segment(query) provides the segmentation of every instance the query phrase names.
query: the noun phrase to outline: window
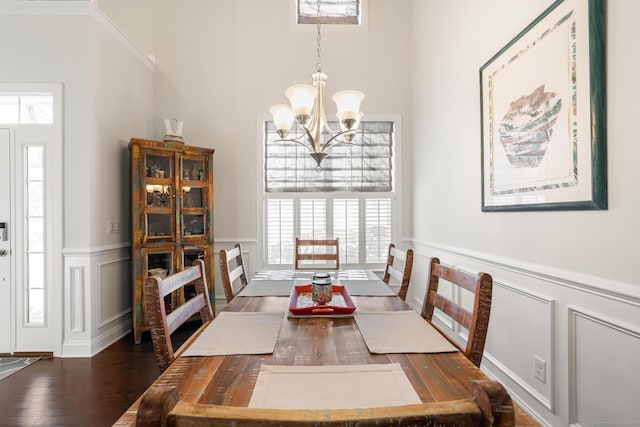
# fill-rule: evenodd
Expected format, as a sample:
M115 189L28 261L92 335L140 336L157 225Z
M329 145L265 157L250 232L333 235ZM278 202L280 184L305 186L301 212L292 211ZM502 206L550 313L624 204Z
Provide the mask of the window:
M27 281L26 286L26 296L28 309L27 324L43 324L45 317L44 313L45 271L45 222L44 214L46 210L43 190L45 174L44 165L45 154L43 145L28 145L24 147L27 167L25 181L23 189L27 199L24 222L26 226L24 227L26 246Z
M385 263L389 245L393 238L393 208L394 204L393 177L394 121L363 121L352 144L339 144L331 149L320 170L316 171L316 164L305 147L288 141L280 141L272 121L267 121L264 126L265 162L264 189L264 210L265 260L268 266L292 265L294 261L295 238L310 239L340 238L340 264L351 268L375 268ZM301 135L302 129L293 129L288 137L295 138ZM337 128L337 123L330 123L330 127Z
M37 95L14 95L4 94L0 96L0 123L7 124L53 124L53 96L49 94Z
M319 20L321 24L336 24L359 25L361 21L361 0L322 0L320 7L320 18ZM297 20L297 24L314 24L318 23L317 0L296 0Z

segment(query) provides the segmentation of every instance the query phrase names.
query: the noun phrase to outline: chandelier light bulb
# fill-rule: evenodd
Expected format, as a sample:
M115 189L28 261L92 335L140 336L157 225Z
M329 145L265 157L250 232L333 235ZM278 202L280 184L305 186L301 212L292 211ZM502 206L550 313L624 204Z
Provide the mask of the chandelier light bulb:
M272 114L274 123L278 132L281 138L285 138L288 134L294 119L294 115L293 111L289 105L285 104L275 104L270 109L270 113Z
M299 84L290 87L286 90L285 95L289 100L294 114L297 118L306 117L310 117L318 90L313 86L305 84Z
M342 120L347 119L357 119L360 108L360 104L364 97L364 93L353 90L346 90L336 93L332 98L336 104L338 113L341 116Z

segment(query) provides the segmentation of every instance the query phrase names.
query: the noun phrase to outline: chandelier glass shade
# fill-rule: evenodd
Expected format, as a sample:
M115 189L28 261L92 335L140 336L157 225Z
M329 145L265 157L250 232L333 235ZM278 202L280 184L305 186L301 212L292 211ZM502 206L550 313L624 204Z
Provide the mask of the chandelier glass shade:
M320 53L321 49L320 44L321 39L320 28L320 1L318 0L317 43L317 55L316 72L312 74L312 85L304 84L298 84L290 87L285 91L285 95L289 100L289 104L274 104L270 109L276 129L281 141L290 141L306 146L317 165L319 171L322 162L328 155L327 151L338 143L351 143L363 114L360 110L360 104L364 97L364 93L354 90L346 90L336 93L332 98L336 105L340 129L331 129L328 125L324 108L324 89L327 76L321 69ZM305 132L299 137L294 139L286 138L295 119ZM325 136L323 141L323 131Z

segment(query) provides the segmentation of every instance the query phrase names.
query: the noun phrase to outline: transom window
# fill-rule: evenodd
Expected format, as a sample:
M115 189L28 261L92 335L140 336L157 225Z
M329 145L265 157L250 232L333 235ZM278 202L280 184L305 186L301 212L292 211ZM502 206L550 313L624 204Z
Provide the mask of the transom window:
M361 0L322 0L320 7L320 17L319 22L322 24L334 24L359 25L361 21ZM317 0L296 0L297 20L297 24L314 24L318 23L317 8Z
M0 123L7 124L53 124L53 96L49 94L38 94L20 95L2 94L0 97Z
M266 121L264 129L265 156L264 193L264 213L265 259L267 266L294 265L295 238L308 239L340 239L340 264L349 267L375 268L385 263L389 244L393 237L393 165L394 123L389 121L361 121L356 137L351 144L339 144L329 150L329 156L323 162L321 171L316 171L316 164L305 147L292 142L280 141L272 121ZM290 133L288 137L295 138L301 135L299 127ZM334 129L337 124L329 123Z

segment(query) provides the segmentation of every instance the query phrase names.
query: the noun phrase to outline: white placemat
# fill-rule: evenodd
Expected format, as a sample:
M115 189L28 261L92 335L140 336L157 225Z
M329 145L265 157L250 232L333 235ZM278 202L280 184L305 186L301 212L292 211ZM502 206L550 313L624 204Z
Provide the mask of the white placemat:
M279 280L306 279L311 280L315 272L308 270L269 270L256 273L252 280ZM355 280L373 280L380 279L372 270L339 270L337 271L329 270L321 272L328 272L334 280L340 279Z
M330 409L363 408L420 404L421 400L398 363L393 364L304 366L284 366L262 365L249 405L256 408L299 409Z
M252 280L237 296L243 297L266 296L290 296L294 284L294 280Z
M340 280L340 284L346 287L351 296L395 296L396 294L387 284L378 279L376 280Z
M416 312L412 310L404 311L360 312L355 313L355 321L368 348L371 353L429 353L452 352L459 351L432 326Z
M273 353L281 325L284 317L284 313L266 312L221 312L184 352L182 356L206 356L240 354L266 354Z

